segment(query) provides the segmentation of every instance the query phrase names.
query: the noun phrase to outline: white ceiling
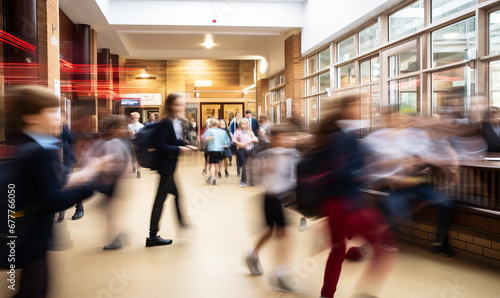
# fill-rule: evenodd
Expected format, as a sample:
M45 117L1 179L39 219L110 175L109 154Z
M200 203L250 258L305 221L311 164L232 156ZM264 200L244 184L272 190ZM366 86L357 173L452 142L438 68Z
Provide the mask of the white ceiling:
M284 42L285 34L288 30L301 27L301 5L306 0L260 1L215 1L131 0L60 0L60 7L75 24L90 24L97 32L99 48L110 48L112 53L117 54L125 58L144 59L258 59L262 57L273 61L274 65L269 65L274 69L282 68L284 63ZM207 34L212 35L215 46L211 49L206 49L202 44Z

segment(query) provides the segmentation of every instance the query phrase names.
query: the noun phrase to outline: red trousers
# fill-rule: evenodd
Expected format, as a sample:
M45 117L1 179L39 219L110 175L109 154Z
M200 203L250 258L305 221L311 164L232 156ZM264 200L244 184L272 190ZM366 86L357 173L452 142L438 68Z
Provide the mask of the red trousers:
M321 296L330 298L333 297L336 290L346 249L346 237L350 239L355 236L363 236L373 249L373 257L376 258L382 254L387 253L387 249L392 250L396 248L395 241L381 213L376 208L365 208L355 211L347 211L347 198L332 198L323 202L321 209L324 216L328 217L332 248L326 265L323 288L321 292Z

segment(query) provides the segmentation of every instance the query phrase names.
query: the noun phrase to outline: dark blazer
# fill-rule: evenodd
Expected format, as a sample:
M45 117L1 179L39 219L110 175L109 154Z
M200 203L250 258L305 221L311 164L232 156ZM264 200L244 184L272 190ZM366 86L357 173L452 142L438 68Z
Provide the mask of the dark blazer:
M252 117L251 123L251 127L253 132L256 137L257 135L257 130L259 129L259 125L258 121L254 118Z
M165 176L171 176L174 174L177 162L178 157L180 152L179 146L184 146L187 144L182 140L178 140L176 136L172 121L169 119L163 119L159 124L155 132L154 138L156 141L155 147L157 152L155 166L152 170L157 170L160 175Z
M488 146L488 152L500 152L500 137L493 129L490 123L485 121L482 121L482 134Z
M55 212L65 210L73 206L78 202L93 195L93 187L90 185L63 190L63 167L57 150L46 150L28 136L23 134L20 138L20 143L17 149L15 162L17 170L14 174L13 180L16 184L16 196L15 211L24 214L16 219L16 227L15 231L17 236L16 247L16 267L20 267L27 263L34 261L44 256L49 247L49 240L52 236L52 228ZM8 259L2 255L2 261Z

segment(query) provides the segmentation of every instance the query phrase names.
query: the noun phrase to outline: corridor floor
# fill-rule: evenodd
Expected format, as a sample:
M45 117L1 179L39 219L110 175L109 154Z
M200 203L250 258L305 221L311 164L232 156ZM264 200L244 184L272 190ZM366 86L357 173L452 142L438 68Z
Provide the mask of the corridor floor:
M68 210L64 222L54 224L59 237L58 245L64 250L50 252L51 284L50 297L205 297L209 298L302 297L319 297L327 251L313 254L314 249L321 245L321 234L317 233L317 223L310 221L308 231L298 232L300 216L292 211L286 210L290 225L291 269L294 282L300 283L300 290L295 293L276 292L270 286L269 279L275 264L276 244L272 242L261 251L261 262L266 273L262 276L250 276L244 261L245 256L263 227L261 188L255 187L240 188L235 165L230 168L230 178L221 178L217 186L205 185L206 176L200 175L203 165L203 154L194 153L182 158L177 171L177 182L181 191L185 212L189 217L190 229L178 231L172 200L167 201L161 221L160 236L174 240L171 246L145 248L145 241L148 231L151 208L158 181L157 173L144 170L140 180L131 171L127 173L120 186L120 200L114 213L120 216L127 238L123 249L115 251L103 251L101 247L109 242L106 233L106 214L103 210L104 201L98 194L85 204L85 215L81 220L71 221L73 210ZM500 297L500 270L459 258L445 258L432 254L428 248L402 242L396 264L379 297L413 298L430 297ZM355 283L368 261L354 263L345 261L336 297L351 297L356 291ZM1 283L0 297L8 297L4 277Z

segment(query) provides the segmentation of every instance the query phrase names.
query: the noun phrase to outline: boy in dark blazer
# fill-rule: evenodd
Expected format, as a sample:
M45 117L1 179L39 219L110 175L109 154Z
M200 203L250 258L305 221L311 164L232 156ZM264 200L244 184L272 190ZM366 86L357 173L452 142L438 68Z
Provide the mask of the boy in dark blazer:
M259 128L259 124L257 120L256 119L252 117L252 111L248 109L247 109L245 113L245 117L248 119L249 123L250 126L254 134L255 135L257 136L258 135L257 132Z
M16 250L15 259L8 259L9 249L5 247L3 240L0 249L2 266L22 268L19 291L15 297L43 297L47 296L48 274L48 268L46 252L49 248L49 241L52 237L52 227L55 213L73 206L79 201L89 197L93 194L93 185L92 181L97 174L106 165L102 159L92 163L89 167L71 176L67 186L62 185L65 180L63 168L60 157L61 142L55 136L59 123L59 98L46 88L32 86L18 88L8 93L5 100L7 113L12 116L22 132L17 139L14 172L10 177L9 185L15 185L15 206L9 205L9 214L13 215L15 223L15 246Z

